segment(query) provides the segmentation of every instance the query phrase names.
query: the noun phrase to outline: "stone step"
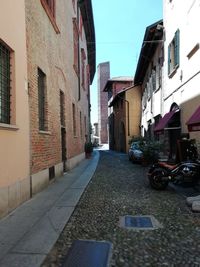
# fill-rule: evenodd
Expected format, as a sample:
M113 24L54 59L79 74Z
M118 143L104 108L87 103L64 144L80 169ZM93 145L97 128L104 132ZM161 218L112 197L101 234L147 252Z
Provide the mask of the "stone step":
M196 212L200 212L200 200L198 201L194 201L192 204L192 211Z
M63 267L108 267L111 258L112 244L109 242L105 241L83 240L77 240L72 243L72 244L71 248L70 248L68 253L62 266Z
M186 200L187 205L192 206L193 202L196 201L200 201L200 195L196 195L198 196L187 197Z

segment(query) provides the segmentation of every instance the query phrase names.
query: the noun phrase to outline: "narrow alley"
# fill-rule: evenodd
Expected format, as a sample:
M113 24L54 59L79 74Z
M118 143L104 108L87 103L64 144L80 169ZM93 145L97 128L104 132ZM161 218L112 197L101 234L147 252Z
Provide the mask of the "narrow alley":
M78 204L68 223L65 227L57 242L47 257L42 266L61 266L66 259L66 255L71 245L74 240L91 240L108 241L112 243L112 249L111 262L110 266L115 267L138 267L151 266L155 267L162 266L200 266L200 257L199 255L200 243L199 235L200 231L200 218L198 213L193 213L186 204L184 195L177 192L170 186L164 191L156 191L150 188L146 176L147 169L138 164L133 164L129 162L126 154L113 152L109 151L100 151L100 157L98 166L94 175ZM120 226L120 217L125 215L138 216L143 215L152 216L159 222L159 227L152 230L134 230L126 229Z

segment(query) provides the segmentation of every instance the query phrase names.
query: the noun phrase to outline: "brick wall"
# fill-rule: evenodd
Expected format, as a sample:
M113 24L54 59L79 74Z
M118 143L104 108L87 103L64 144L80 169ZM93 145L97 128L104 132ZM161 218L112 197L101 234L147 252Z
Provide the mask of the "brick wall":
M31 146L31 173L33 174L62 162L61 143L60 103L60 89L64 94L65 118L67 159L69 160L83 153L85 139L84 120L85 116L87 124L86 130L88 134L88 91L81 87L81 97L79 100L79 95L78 76L73 67L74 62L73 43L73 18L77 16L77 10L73 8L72 1L66 1L62 0L56 1L56 9L55 20L58 32L53 25L43 7L40 0L26 0L26 16L27 38L28 64L29 97L30 109ZM47 107L47 123L48 127L45 132L39 131L38 106L38 93L37 74L38 66L46 75ZM74 103L76 112L76 137L73 132L72 108L72 103ZM87 57L86 40L85 33L83 28L82 36L82 40L80 44L80 49L84 47ZM80 111L82 115L82 137L80 126Z

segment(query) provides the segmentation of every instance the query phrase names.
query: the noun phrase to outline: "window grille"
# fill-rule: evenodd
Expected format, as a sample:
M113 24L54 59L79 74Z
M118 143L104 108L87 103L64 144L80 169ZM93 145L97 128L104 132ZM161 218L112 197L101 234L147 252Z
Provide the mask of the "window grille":
M38 67L38 99L39 117L39 130L46 130L46 123L45 125L46 119L46 101L45 86L46 76Z
M72 104L73 120L73 131L75 137L76 135L76 117L75 104Z
M64 106L65 108L64 101L64 94L61 90L60 92L60 116L61 126L65 126L65 109Z
M0 123L4 123L9 124L10 122L10 94L11 86L10 88L11 78L11 72L10 67L11 69L10 60L10 51L4 44L0 43Z

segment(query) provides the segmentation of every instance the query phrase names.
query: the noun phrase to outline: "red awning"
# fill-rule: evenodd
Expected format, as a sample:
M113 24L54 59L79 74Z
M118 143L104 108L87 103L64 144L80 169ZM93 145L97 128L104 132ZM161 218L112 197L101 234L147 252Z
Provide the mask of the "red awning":
M200 105L197 109L186 123L188 126L188 130L191 131L200 131Z
M176 110L173 110L173 111L166 113L163 118L161 118L159 122L156 126L154 130L156 132L160 132L164 130L164 129L170 121L174 114L175 114Z

